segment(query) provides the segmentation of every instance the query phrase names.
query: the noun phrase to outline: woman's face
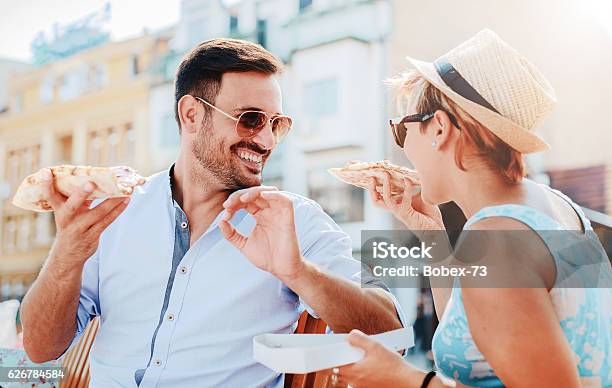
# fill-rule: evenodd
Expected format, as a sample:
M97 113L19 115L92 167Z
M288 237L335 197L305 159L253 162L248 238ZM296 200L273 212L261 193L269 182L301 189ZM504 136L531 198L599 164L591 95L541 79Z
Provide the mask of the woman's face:
M445 155L445 151L439 149L438 145L431 145L435 138L436 140L437 124L435 118L423 123L405 123L407 131L403 149L406 156L412 163L418 172L421 181L422 199L431 204L440 204L448 201L445 194L445 183L449 183L447 174L450 170ZM424 132L420 131L420 125L424 125Z

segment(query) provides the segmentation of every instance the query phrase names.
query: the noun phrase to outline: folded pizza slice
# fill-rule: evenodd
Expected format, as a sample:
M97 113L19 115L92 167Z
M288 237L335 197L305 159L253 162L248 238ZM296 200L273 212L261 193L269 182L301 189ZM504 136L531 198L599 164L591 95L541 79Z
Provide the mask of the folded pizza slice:
M388 172L391 176L391 195L399 195L403 193L405 185L404 178L408 179L416 185L420 185L420 182L417 171L409 168L393 164L387 160L375 162L369 162L353 161L348 163L345 167L337 168L331 168L327 170L331 175L344 182L353 185L363 188L368 188L372 177L377 178L378 185L375 187L378 192L382 193L382 184L385 172Z
M49 168L54 176L56 190L64 196L69 196L89 181L95 184L96 188L89 196L87 200L115 197L126 197L131 195L136 187L144 184L146 180L133 169L125 166L111 167L102 167L80 166L62 165ZM42 212L53 211L43 192L42 169L37 172L26 177L19 186L13 200L14 205L27 210Z

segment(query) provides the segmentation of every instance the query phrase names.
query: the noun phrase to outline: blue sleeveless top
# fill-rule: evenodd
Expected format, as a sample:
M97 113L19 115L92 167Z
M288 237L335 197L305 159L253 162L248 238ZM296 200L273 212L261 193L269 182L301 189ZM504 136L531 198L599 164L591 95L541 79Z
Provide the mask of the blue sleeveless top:
M555 287L550 290L551 299L561 327L575 355L576 363L581 378L598 381L600 387L612 387L612 360L610 356L612 349L612 288L565 288ZM438 371L445 376L469 386L480 387L504 387L502 383L477 347L471 335L462 300L461 289L456 280L443 315L432 340L432 350ZM538 231L565 230L558 222L540 211L525 205L507 204L483 208L468 220L464 229L479 220L489 217L509 217L522 222L538 233L551 253L557 268L557 275L572 262L571 251L556 248L561 243ZM595 233L585 233L582 238L589 239L595 249L583 251L581 255L606 255ZM567 197L556 190L550 189L570 203L579 216L586 231L593 231L590 223L580 208ZM600 272L606 277L607 284L610 284L610 265L608 260L604 260L607 267Z

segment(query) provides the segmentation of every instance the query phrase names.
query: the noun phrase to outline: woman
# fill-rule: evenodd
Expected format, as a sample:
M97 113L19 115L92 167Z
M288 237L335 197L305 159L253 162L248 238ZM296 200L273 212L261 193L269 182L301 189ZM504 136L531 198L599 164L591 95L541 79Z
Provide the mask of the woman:
M611 345L610 288L555 288L563 264L572 259L555 247L555 240L544 237L543 230L570 231L591 248L582 253L596 259L605 253L594 233L582 233L593 229L581 209L561 193L525 178L524 154L545 150L549 146L531 130L552 108L555 102L554 91L535 67L491 31L484 30L432 63L407 58L416 69L392 81L401 96L400 102L408 116L390 122L395 140L420 173L422 192L411 198L411 184L408 180L402 197L392 197L388 175L383 183L373 181L369 191L374 204L390 211L411 230L440 230L444 228L437 205L454 200L468 219L463 230L513 230L539 234L542 252L522 251L518 245L499 240L499 249L511 259L502 263L510 269L522 268L528 287L487 288L466 287L467 278L456 279L456 287L432 290L440 322L433 339L432 348L438 372L425 373L405 362L400 355L387 350L359 332L353 331L349 337L351 345L364 349L365 357L357 363L334 369L332 379L358 387L528 386L547 387L612 386L610 352ZM602 271L609 287L610 265L606 259ZM383 193L379 194L374 187L383 184Z

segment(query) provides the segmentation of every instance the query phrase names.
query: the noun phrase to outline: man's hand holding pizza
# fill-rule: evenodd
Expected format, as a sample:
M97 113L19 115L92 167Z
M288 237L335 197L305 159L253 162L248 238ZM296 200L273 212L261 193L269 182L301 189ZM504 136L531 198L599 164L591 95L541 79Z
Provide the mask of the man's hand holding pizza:
M54 175L49 169L42 170L43 183L42 190L47 201L55 213L56 239L50 253L50 259L57 265L66 265L66 270L83 265L86 260L94 253L97 248L101 233L124 211L129 202L129 197L109 198L93 208L89 207L91 201L87 200L88 196L95 190L95 184L87 181L80 189L75 191L68 198L56 190Z

